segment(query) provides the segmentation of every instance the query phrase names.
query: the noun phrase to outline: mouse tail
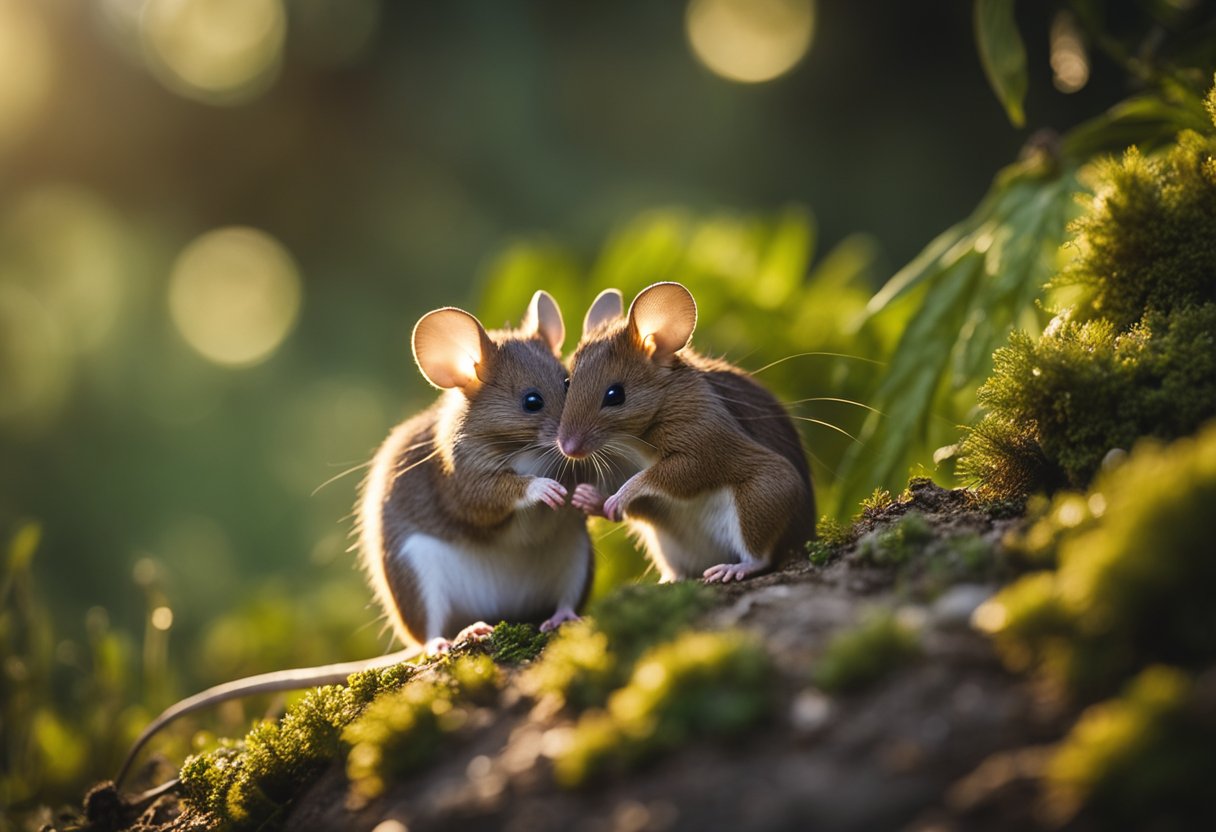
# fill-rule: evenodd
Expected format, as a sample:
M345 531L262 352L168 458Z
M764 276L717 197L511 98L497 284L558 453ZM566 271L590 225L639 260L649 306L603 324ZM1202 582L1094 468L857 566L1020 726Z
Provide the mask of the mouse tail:
M167 708L146 727L129 750L114 781L116 787L121 785L136 757L149 740L169 724L190 713L230 700L264 693L296 690L334 684L345 684L350 675L364 671L389 667L416 657L424 651L421 647L416 646L374 658L313 667L276 671L248 677L214 686L184 699Z

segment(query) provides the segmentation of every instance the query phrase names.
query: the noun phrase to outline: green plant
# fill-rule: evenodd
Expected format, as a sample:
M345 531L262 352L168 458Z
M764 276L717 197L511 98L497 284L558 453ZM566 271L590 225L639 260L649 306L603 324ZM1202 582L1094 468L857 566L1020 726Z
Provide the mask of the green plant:
M934 537L932 528L923 515L918 512L909 512L892 525L882 529L876 529L861 539L858 546L857 555L861 561L877 566L898 566L906 563L917 553L924 550Z
M514 624L503 621L497 624L490 637L490 650L494 660L503 664L523 664L531 661L539 655L549 640L549 635L541 632L533 624Z

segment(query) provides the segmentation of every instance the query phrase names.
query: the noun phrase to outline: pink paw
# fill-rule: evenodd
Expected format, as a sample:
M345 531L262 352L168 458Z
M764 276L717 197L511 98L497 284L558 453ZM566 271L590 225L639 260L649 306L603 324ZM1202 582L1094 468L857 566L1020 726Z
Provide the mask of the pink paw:
M479 621L462 629L455 638L454 643L460 643L471 638L481 638L490 635L495 628L483 621Z
M580 617L570 608L563 607L559 609L549 618L541 624L539 628L541 632L549 632L556 629L563 623L580 620Z
M571 504L589 516L604 516L605 497L595 485L584 483L576 486L571 500Z
M704 582L709 583L721 582L725 584L734 581L741 581L765 569L767 565L759 560L745 563L727 564L719 564L706 569L702 575Z
M606 518L615 522L622 520L624 509L621 490L606 499L604 503L603 508L603 514Z
M547 478L536 477L528 484L523 503L528 505L538 502L543 502L554 510L560 509L564 504L568 491L559 481Z

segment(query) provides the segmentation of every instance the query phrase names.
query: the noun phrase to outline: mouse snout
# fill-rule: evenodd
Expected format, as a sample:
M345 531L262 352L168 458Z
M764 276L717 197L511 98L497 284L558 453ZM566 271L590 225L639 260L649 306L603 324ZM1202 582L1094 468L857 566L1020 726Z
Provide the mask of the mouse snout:
M560 451L567 457L573 459L581 459L589 455L590 450L585 436L577 435L565 435L559 434L557 444Z

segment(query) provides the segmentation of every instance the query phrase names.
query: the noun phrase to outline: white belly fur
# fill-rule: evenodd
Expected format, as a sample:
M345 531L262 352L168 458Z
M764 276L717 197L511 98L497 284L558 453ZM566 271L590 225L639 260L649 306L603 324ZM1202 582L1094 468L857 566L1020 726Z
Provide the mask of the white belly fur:
M664 581L700 577L703 571L716 564L748 562L760 559L760 555L750 552L743 541L735 498L730 488L724 488L689 499L665 498L665 522L657 526L640 519L630 519L631 529L643 542Z
M493 625L500 618L509 620L542 612L547 616L561 606L574 607L579 602L590 566L590 544L582 517L568 508L555 513L545 505L518 512L515 519L490 546L447 541L419 532L408 536L396 556L404 559L419 577L420 592L426 611L427 639L454 633L439 632L445 626L457 629L483 619Z

